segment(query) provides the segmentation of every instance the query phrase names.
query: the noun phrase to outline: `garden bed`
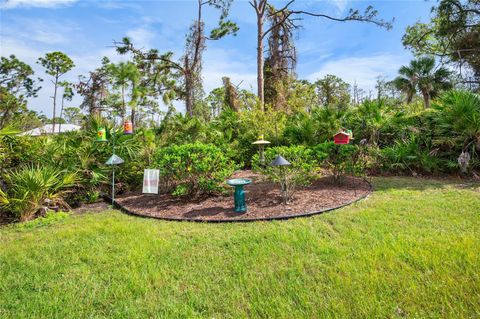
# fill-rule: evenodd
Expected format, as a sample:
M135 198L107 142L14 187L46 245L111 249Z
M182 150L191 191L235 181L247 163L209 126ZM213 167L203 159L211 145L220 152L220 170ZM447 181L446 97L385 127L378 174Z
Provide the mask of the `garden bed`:
M314 181L310 186L299 188L295 194L294 199L286 205L282 204L282 200L279 185L267 181L263 181L261 176L248 171L234 173L233 178L251 178L253 183L245 187L248 211L244 213L237 213L233 211L233 196L220 196L197 200L176 197L169 195L150 195L137 192L127 193L116 197L116 204L123 210L132 214L161 219L215 222L226 222L283 219L317 214L347 205L366 197L371 191L371 184L360 178L347 177L340 183L335 183L331 177L324 177Z

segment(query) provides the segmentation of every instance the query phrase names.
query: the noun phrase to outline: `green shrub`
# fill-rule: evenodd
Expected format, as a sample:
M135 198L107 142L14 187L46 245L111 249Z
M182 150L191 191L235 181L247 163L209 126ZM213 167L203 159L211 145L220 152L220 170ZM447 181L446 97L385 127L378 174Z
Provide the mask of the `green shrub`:
M361 148L359 146L350 144L342 145L338 145L333 142L328 142L319 144L313 148L313 152L317 161L320 166L330 169L336 181L340 180L342 176L349 174L356 175L363 174L365 165L364 159Z
M175 145L158 149L154 155L154 161L156 166L160 171L162 190L170 192L174 191L175 195L190 195L199 196L212 194L223 190L225 179L233 173L235 166L219 148L210 144L205 144L197 143L193 144Z
M46 205L46 200L50 201L50 205L53 205L65 208L69 208L68 204L65 202L64 198L71 188L77 185L78 180L76 172L65 172L57 168L50 166L26 166L17 170L9 172L5 177L7 192L0 190L0 207L4 210L13 214L22 221L30 220L40 209Z
M433 155L427 148L423 146L416 135L412 134L411 137L402 142L398 141L392 146L381 149L381 160L384 171L418 173L422 172L433 173L441 169L441 160Z
M300 146L290 146L268 147L265 150L265 167L261 167L259 160L259 153L255 154L252 158L252 166L254 170L265 174L270 175L273 168L269 164L274 160L277 155L281 155L291 163L291 166L286 167L287 171L297 171L298 177L296 178L297 184L304 185L308 185L312 179L316 177L318 172L318 167L313 155L313 153L311 149L307 147L299 145Z
M467 152L471 155L471 160L468 166L469 171L480 168L478 164L480 160L480 95L465 91L450 91L443 94L438 100L433 102L432 104L435 111L434 116L435 125L433 130L435 134L434 139L434 143L439 149L436 155L450 162L455 162L461 152ZM458 171L459 165L450 165Z
M265 166L260 165L259 160L259 155L255 154L252 159L253 169L267 176L272 182L280 183L284 202L286 202L292 198L298 185L307 186L318 174L318 168L312 154L313 156L312 150L303 146L283 146L281 147L272 147L265 150ZM274 160L277 155L281 155L291 163L291 165L282 167L273 167L268 164Z

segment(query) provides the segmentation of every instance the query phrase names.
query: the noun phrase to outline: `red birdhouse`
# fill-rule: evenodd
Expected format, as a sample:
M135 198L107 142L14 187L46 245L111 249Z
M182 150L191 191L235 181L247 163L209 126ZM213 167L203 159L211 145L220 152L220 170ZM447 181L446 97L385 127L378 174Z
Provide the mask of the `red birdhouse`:
M337 144L349 144L350 140L350 134L342 131L334 135L334 143Z

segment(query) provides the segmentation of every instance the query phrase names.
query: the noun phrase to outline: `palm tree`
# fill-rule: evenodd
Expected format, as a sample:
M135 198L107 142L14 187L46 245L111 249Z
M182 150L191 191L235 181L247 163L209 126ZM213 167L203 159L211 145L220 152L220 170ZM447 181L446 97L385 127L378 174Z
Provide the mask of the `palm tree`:
M128 104L131 106L132 112L131 119L132 123L134 122L135 112L135 104L138 93L139 70L135 64L131 62L121 62L116 65L114 64L110 65L112 74L114 79L114 84L121 89L121 93L122 105L121 116L124 120L126 116L127 106L126 98L127 92L125 91L129 88L131 89L130 96L131 100Z
M470 146L474 147L472 153L477 153L480 149L480 96L471 92L465 91L450 91L445 93L433 104L433 108L439 111L435 113L436 126L436 130L438 130L436 142L440 144L445 144L451 149L456 146L462 145L462 151L464 151Z
M425 108L429 108L431 99L439 94L440 91L453 87L449 79L451 72L447 69L443 67L435 68L435 60L433 57L425 56L411 61L409 66L402 66L399 70L399 76L393 81L396 87L407 95L407 104L412 101L414 94L420 92L423 96Z

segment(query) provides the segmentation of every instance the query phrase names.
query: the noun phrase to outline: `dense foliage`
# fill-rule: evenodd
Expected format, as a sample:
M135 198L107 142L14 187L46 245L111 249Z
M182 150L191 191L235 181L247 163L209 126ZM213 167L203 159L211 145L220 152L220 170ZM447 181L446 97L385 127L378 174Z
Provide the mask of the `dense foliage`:
M468 153L469 159L465 175L478 174L480 167L480 97L474 93L463 91L450 91L433 100L432 108L425 109L421 103L406 105L393 103L388 100L368 100L357 106L341 110L334 107L317 107L310 112L299 111L291 114L272 111L245 110L237 112L225 111L209 122L179 114L165 118L161 126L155 129L138 128L134 135L124 135L120 128L113 129L113 122L93 116L82 131L53 136L27 137L15 135L15 131L4 129L0 135L2 210L28 220L47 199L63 205L74 205L98 199L100 191L108 192L111 170L105 163L112 153L114 141L115 152L126 161L117 171L117 191L140 188L144 168L158 168L161 172L161 191L180 195L201 196L221 192L226 178L237 168L253 168L262 172L277 182L281 176L280 171L259 165L258 148L252 144L261 133L273 144L265 149L266 164L280 154L293 164L287 170L291 185L306 185L320 172L330 172L337 180L346 174L362 175L366 173L437 174L454 174L463 171L458 160L461 153ZM348 145L335 145L332 141L333 134L341 127L350 128L354 133L354 141ZM101 126L107 127L107 142L95 142L97 129Z
M348 83L332 73L311 81L297 78L295 70L297 59L294 39L302 17L311 16L339 21L360 21L391 29L392 23L378 17L378 11L369 5L364 12L351 8L343 18L295 9L294 0L279 10L269 0L252 1L257 17L257 94L241 88L227 76L222 77L223 85L205 94L202 83L202 62L207 43L239 32L238 26L228 18L232 0L213 0L197 2L198 14L186 34L184 55L178 59L173 52L161 52L154 48L139 48L127 37L113 43L117 53L125 57L120 63L103 56L100 66L73 82L63 81L64 76L75 67L75 62L65 53L57 51L47 53L37 61L45 70L53 84L52 119L28 109L27 103L41 88L32 67L12 55L0 58L0 210L26 220L49 205L68 206L97 200L102 192L108 192L112 168L104 163L114 152L125 161L116 171L116 191L121 192L141 187L144 168L159 168L161 173L161 190L175 195L202 196L221 192L226 178L237 168L255 168L283 186L286 201L290 198L297 185L306 185L319 173L332 174L338 183L344 175L383 174L458 174L477 177L480 166L480 106L478 73L479 1L439 0L433 8L430 22L416 24L407 28L403 42L416 56L409 64L401 67L395 79L378 76L374 91L368 93L361 88L364 83ZM259 166L258 146L252 144L261 135L272 143L266 150L267 164L277 155L283 155L292 165L283 169ZM17 134L50 123L49 133L58 132L64 123L81 125L81 131L66 134L32 137ZM332 141L334 134L346 129L354 132L350 145L335 145ZM208 8L217 10L221 13L216 28L201 13ZM135 135L123 135L119 123L128 119L134 127ZM95 142L99 127L106 128L107 142ZM77 107L69 105L75 94L82 100ZM178 103L184 103L185 113L176 110ZM268 42L268 52L264 59L264 46ZM459 71L450 66L461 66Z
M30 219L43 207L51 207L53 204L57 207L69 208L68 204L64 200L66 193L76 185L78 179L76 172L65 172L51 166L25 166L6 175L6 183L10 186L5 193L0 188L0 206L11 212L22 221Z
M224 180L232 174L234 170L234 164L220 149L213 145L197 143L193 144L175 145L159 149L154 155L154 166L160 170L161 184L164 191L171 192L175 195L186 195L197 196L206 195L221 191Z

